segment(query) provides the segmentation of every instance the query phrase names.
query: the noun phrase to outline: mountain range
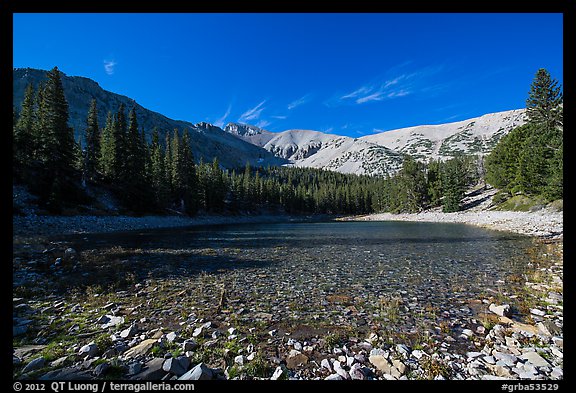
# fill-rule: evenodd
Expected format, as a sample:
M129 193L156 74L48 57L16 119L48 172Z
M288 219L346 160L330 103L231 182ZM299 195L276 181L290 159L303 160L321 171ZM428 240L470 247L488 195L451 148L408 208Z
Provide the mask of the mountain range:
M436 125L424 125L392 130L356 138L329 134L311 130L288 130L281 132L272 132L247 124L229 123L223 128L204 122L194 124L187 121L171 119L161 114L142 107L133 99L104 90L94 81L88 78L68 75L61 73L65 95L69 105L69 123L74 129L77 140L81 140L85 127L88 108L92 99L96 99L99 111L99 124L103 127L108 111L116 112L121 102L128 108L135 107L139 124L149 136L155 126L162 137L175 129L187 129L191 132L192 149L197 160L211 161L217 156L222 166L228 168L238 168L249 162L252 166L287 165L319 168L346 173L374 175L394 174L401 166L404 155L408 154L422 161L433 159L447 159L459 154L488 154L501 137L514 128L525 123L525 110L521 109L492 113L462 121ZM45 77L46 71L28 68L13 69L13 104L16 109L20 107L26 86L31 83L36 87Z

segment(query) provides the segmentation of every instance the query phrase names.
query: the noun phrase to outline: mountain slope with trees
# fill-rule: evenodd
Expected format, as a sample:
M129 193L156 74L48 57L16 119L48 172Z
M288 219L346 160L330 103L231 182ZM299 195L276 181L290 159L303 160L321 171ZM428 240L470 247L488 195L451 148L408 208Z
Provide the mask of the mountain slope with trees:
M206 161L212 161L216 156L223 166L231 168L244 165L247 161L254 165L280 165L286 161L274 156L264 149L236 138L218 127L205 123L193 124L189 122L180 120L174 120L156 112L144 108L131 98L110 92L103 89L94 81L88 78L77 76L68 76L60 71L60 76L65 97L68 104L69 114L68 123L73 130L75 140L82 142L83 147L86 142L84 135L86 119L91 104L95 99L98 110L97 119L100 125L105 125L108 112L115 113L121 104L126 108L134 108L137 116L138 126L145 130L147 142L151 140L152 130L157 127L161 141L176 128L180 130L188 129L191 135L191 144L193 152L198 161L201 157ZM42 84L46 82L46 71L32 68L15 68L13 72L13 103L15 111L19 111L21 106L24 101L28 84L37 92Z

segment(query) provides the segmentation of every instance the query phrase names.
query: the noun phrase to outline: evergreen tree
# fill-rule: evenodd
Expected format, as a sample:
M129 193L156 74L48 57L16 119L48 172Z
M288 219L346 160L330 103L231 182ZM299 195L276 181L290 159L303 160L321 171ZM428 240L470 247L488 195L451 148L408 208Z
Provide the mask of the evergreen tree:
M126 155L129 150L127 133L128 134L127 124L125 112L125 107L122 102L119 106L118 110L114 117L113 127L112 130L114 143L112 173L113 182L120 186L129 176L127 164Z
M146 176L145 172L146 166L146 151L144 146L142 146L142 137L139 131L136 113L133 107L129 113L129 117L128 132L125 138L125 150L123 153L123 161L122 172L123 176L120 180L120 185L124 202L126 206L136 211L142 211L146 209L149 202L150 191L146 183Z
M443 192L442 191L442 185L441 164L440 160L433 160L428 163L426 181L427 179L427 190L428 198L430 206L434 207L440 205Z
M182 161L182 152L179 132L178 129L174 129L172 138L170 142L171 164L171 181L173 192L173 197L177 207L182 211L184 210L184 198L183 200L185 186L182 169L183 168Z
M14 166L19 169L33 158L35 147L35 128L37 120L36 118L35 101L35 93L32 84L29 84L26 89L20 112L17 121L14 122L13 133L13 154Z
M417 212L423 209L426 204L427 200L426 177L424 171L424 165L410 156L405 156L402 167L399 173L395 178L398 188L398 203L397 210L401 212Z
M66 101L58 68L54 67L47 75L47 81L42 93L42 99L40 107L39 129L42 135L39 150L39 157L43 165L44 173L42 177L46 183L42 185L43 192L41 198L48 201L48 207L54 210L59 210L63 201L72 198L76 195L73 182L74 168L74 140L72 128L68 126L68 105Z
M102 172L104 178L110 181L114 178L115 161L116 157L115 153L116 151L116 135L114 131L115 126L112 113L108 112L105 126L100 136L100 149L99 162L98 166Z
M87 126L85 134L85 142L86 140L83 167L83 177L88 180L93 181L97 178L99 159L101 155L100 148L100 130L98 122L98 114L96 100L93 98L88 113L87 122Z
M159 136L158 129L154 128L152 135L152 139L150 149L150 174L151 182L154 194L154 201L156 206L159 207L166 206L169 199L169 192L165 167L164 150L159 141Z
M545 69L541 68L537 72L530 88L529 96L526 102L527 113L529 122L533 124L541 125L548 129L555 129L563 126L563 108L562 110L563 96L557 80L551 78L549 72Z
M198 184L195 164L193 154L191 148L189 131L185 128L179 148L180 148L179 160L181 167L180 167L182 182L182 198L184 202L184 208L185 212L192 215L197 213L199 207L198 200Z
M460 157L456 157L443 163L442 168L442 182L443 198L442 202L443 208L443 212L455 212L460 210L460 204L463 198L466 184L466 171L464 167L465 161Z

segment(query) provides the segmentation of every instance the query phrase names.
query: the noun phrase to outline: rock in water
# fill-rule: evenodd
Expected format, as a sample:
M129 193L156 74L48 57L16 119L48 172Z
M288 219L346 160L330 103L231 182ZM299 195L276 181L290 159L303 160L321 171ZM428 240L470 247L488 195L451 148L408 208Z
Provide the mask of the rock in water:
M64 255L64 260L68 262L77 259L77 254L76 250L72 248L69 248L65 250Z

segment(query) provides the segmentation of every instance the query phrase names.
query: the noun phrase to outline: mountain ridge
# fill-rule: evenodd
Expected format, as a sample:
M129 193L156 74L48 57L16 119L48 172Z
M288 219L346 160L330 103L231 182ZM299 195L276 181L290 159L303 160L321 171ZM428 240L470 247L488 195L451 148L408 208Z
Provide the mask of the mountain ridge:
M525 123L525 109L520 109L491 113L461 121L434 125L422 125L402 128L356 138L325 133L313 130L291 129L280 132L271 132L253 125L231 122L223 128L206 122L192 123L188 121L171 119L159 113L143 107L132 98L104 90L95 80L81 76L69 76L61 72L63 85L70 112L69 124L74 128L77 140L82 140L89 104L92 99L96 99L99 111L99 123L102 128L108 111L116 112L121 102L128 109L135 107L140 128L144 128L148 138L154 127L158 128L162 141L167 132L173 132L174 128L187 129L191 132L191 144L196 160L211 161L216 156L222 166L228 168L240 167L248 163L254 166L275 165L287 165L325 169L346 173L374 175L392 175L401 168L404 155L410 155L421 161L433 159L448 159L460 154L475 154L484 155L490 152L497 142L513 128ZM13 68L13 102L16 107L20 107L27 84L31 83L36 87L45 77L46 71L30 68Z
M88 110L91 100L96 98L98 110L98 123L103 129L108 111L116 113L121 102L125 105L128 112L133 106L136 110L138 126L144 129L149 140L154 127L158 128L160 139L163 143L166 134L177 128L181 131L188 129L191 135L191 146L196 160L212 161L216 156L223 167L232 168L244 166L248 162L253 166L268 165L279 165L284 164L285 160L274 156L264 149L241 140L228 133L216 126L202 122L195 124L187 121L171 119L157 112L145 108L129 97L105 90L94 80L81 76L69 76L60 71L64 92L69 108L69 125L73 127L76 140L83 140ZM26 87L31 82L36 90L39 83L45 80L47 71L31 68L13 68L13 105L18 109L21 105Z

